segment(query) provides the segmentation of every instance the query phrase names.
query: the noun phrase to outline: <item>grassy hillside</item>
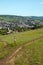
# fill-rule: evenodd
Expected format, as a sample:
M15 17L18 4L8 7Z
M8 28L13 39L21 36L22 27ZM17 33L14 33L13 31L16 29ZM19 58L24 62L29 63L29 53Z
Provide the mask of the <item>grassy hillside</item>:
M10 22L16 22L21 21L25 19L26 18L22 16L10 15L0 15L0 19L1 21Z
M35 41L31 44L29 45L24 46L12 59L9 61L13 64L11 65L43 65L43 37L42 39Z
M38 37L43 36L43 27L42 29L30 30L31 31L19 32L21 33L17 32L15 34L15 32L11 34L7 35L0 35L0 53L1 51L0 56L0 60L6 56L7 56L13 52L15 48L16 47L20 45L20 44L24 44L36 38L40 38ZM14 39L16 36L16 42L15 44ZM1 40L2 40L2 41L1 42ZM8 52L8 50L9 50L9 51Z
M22 32L15 32L17 33L13 32L12 34L4 35L0 35L0 39L7 42L11 44L12 43L14 43L14 38L16 38L16 43L17 45L20 44L28 42L33 39L39 37L43 35L43 28L39 29L33 30Z
M0 20L2 21L13 22L18 22L23 21L23 23L26 19L26 21L29 20L37 20L37 23L39 21L43 21L43 15L42 17L32 16L23 16L11 15L0 15Z

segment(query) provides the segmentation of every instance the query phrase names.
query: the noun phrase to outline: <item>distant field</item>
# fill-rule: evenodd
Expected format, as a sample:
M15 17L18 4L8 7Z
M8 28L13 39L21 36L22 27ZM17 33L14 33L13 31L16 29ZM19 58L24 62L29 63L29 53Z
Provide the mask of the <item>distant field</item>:
M43 65L43 38L41 39L40 39L36 41L35 40L32 44L24 46L14 57L10 60L10 63L12 63L12 65Z
M19 46L20 44L24 44L32 40L41 36L43 36L43 28L39 29L33 30L22 32L16 32L15 34L15 32L11 34L7 35L0 35L0 60L6 56L10 54L14 51L15 47ZM16 36L16 43L15 45L14 39ZM1 42L2 39L3 42ZM8 52L8 50L9 50L9 51Z

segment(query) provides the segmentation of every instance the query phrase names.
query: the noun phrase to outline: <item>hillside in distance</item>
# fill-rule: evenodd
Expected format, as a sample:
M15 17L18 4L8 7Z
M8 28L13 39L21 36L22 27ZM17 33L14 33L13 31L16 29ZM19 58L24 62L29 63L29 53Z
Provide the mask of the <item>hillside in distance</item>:
M0 27L4 27L4 28L8 26L11 27L12 29L13 27L18 26L19 27L33 28L34 26L43 26L43 17L37 17L37 16L16 16L16 15L0 15ZM6 26L6 25L8 25Z
M6 21L10 22L9 21L11 22L18 21L25 19L26 20L31 20L29 19L34 20L38 20L43 21L43 16L38 16L40 17L36 16L23 16L11 15L0 15L0 20L3 21L1 20Z

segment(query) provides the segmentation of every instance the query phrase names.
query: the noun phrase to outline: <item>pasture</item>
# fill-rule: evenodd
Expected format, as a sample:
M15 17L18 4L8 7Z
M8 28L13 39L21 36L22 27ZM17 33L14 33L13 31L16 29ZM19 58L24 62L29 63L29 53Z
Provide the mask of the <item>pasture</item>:
M40 37L43 36L43 28L39 28L41 29L32 30L23 32L15 32L17 33L13 32L12 34L4 35L0 35L0 60L9 55L15 50L13 49L17 49L15 48L21 44L23 44L27 43L32 40ZM15 37L16 39L16 44L14 41Z
M43 65L43 38L41 39L40 39L36 41L32 42L33 43L29 45L29 44L25 46L13 57L10 61L11 64L12 62L12 65Z

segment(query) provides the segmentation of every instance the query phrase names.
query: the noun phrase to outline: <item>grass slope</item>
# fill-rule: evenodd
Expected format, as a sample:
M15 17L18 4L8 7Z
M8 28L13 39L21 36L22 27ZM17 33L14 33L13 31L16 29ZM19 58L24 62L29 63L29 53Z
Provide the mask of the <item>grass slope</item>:
M14 39L16 36L16 43L17 45L20 44L28 42L35 38L42 36L43 36L43 28L39 29L33 30L22 32L18 32L7 35L0 35L0 39L7 42L11 44L12 43L14 43Z
M43 38L36 41L33 41L33 43L29 45L24 46L12 59L10 61L11 64L8 63L7 65L9 64L9 65L13 64L11 65L43 65Z
M43 27L42 29L30 30L31 31L22 32L18 33L20 32L16 32L16 34L14 33L7 35L0 35L0 39L4 41L5 42L0 42L0 60L5 57L12 53L14 51L15 47L16 47L20 45L20 44L24 44L32 40L33 39L37 38L38 37L43 36ZM16 46L15 45L14 39L16 35ZM6 47L5 45L6 42ZM8 52L8 50L9 50L9 51Z

